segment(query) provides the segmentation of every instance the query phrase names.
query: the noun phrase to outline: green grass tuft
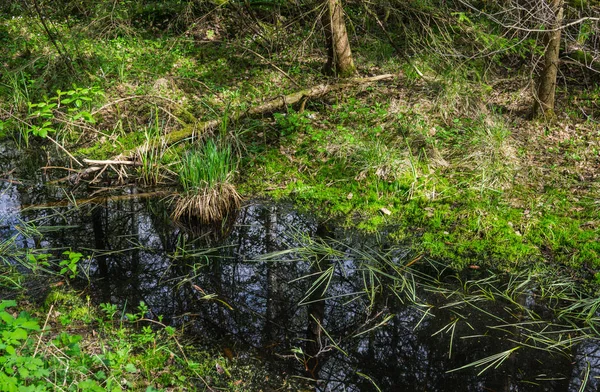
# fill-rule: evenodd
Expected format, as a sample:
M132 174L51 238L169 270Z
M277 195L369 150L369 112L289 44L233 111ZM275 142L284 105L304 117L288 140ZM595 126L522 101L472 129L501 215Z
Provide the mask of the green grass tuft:
M221 146L209 139L200 150L190 151L184 155L178 167L179 181L185 193L177 198L175 209L172 217L177 220L183 217L200 219L204 224L221 220L231 211L240 207L241 198L232 183L235 167L235 161L230 145Z

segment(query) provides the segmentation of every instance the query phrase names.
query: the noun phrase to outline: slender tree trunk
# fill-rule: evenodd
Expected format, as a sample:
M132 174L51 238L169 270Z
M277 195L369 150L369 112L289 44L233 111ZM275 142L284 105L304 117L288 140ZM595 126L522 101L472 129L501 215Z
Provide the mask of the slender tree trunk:
M328 74L332 74L341 77L348 77L352 76L356 73L356 69L353 60L344 19L344 15L341 0L325 0L326 6L326 11L324 12L322 20L325 31L328 59L323 71Z
M552 26L554 30L547 33L545 41L546 47L544 58L544 68L540 76L537 93L536 101L534 107L534 116L539 117L554 118L555 95L557 74L559 65L559 54L561 35L562 30L560 29L563 20L564 4L564 0L551 0L551 6L555 15L554 22Z

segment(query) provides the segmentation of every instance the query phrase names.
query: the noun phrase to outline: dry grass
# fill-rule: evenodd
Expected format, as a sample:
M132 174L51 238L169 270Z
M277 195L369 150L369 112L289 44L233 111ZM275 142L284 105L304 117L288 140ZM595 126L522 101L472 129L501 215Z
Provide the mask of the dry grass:
M199 219L201 223L208 224L220 221L227 217L229 212L239 209L242 199L232 184L228 183L220 183L208 188L198 189L194 192L183 195L177 196L175 202L175 208L172 214L173 220L190 219Z

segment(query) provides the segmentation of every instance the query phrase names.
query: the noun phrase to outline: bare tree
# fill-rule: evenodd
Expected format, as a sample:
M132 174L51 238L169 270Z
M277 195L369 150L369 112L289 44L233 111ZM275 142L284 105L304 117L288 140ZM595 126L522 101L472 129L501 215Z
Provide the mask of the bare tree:
M353 76L356 72L344 19L344 11L340 0L324 0L326 9L322 17L322 21L325 31L328 58L324 69L325 73L335 75L341 77L348 77Z
M559 64L559 56L563 17L564 11L564 0L552 0L550 5L553 19L552 28L546 35L545 41L544 62L544 66L538 82L537 90L537 94L534 106L534 115L540 117L551 118L555 117L554 112L556 83Z
M561 58L566 54L572 62L584 67L593 72L599 72L600 52L600 39L598 39L598 26L600 19L597 15L600 4L596 0L590 1L576 2L571 0L505 0L496 3L494 8L484 10L477 8L471 0L460 0L458 1L478 14L482 14L508 31L515 32L523 39L540 34L544 37L544 49L541 59L542 69L534 89L534 116L552 119L555 115L555 94L558 74Z

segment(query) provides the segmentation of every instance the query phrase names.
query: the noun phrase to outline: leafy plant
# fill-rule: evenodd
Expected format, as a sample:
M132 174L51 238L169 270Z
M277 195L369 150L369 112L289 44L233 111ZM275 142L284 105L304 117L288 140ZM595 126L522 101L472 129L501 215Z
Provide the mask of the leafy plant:
M83 256L81 253L70 251L66 251L62 253L68 258L59 262L59 266L62 267L59 273L62 275L67 276L73 280L77 275L78 264Z
M28 114L26 119L18 122L18 128L20 131L20 135L26 146L29 144L29 135L45 138L54 133L64 124L70 126L80 121L89 124L94 124L96 121L91 111L94 100L104 96L104 92L98 87L83 88L73 85L72 89L67 91L57 90L55 95L40 102L27 102Z
M306 112L301 113L291 110L289 112L284 114L280 113L275 113L274 117L276 124L280 130L280 135L284 137L300 132L304 132L308 131L311 127L311 120Z
M0 389L4 391L11 391L24 390L24 386L29 386L31 390L45 390L45 379L50 373L42 359L35 357L34 345L30 333L40 331L40 327L36 320L30 317L28 313L22 312L16 316L10 313L6 308L17 307L16 301L3 299L0 303Z

